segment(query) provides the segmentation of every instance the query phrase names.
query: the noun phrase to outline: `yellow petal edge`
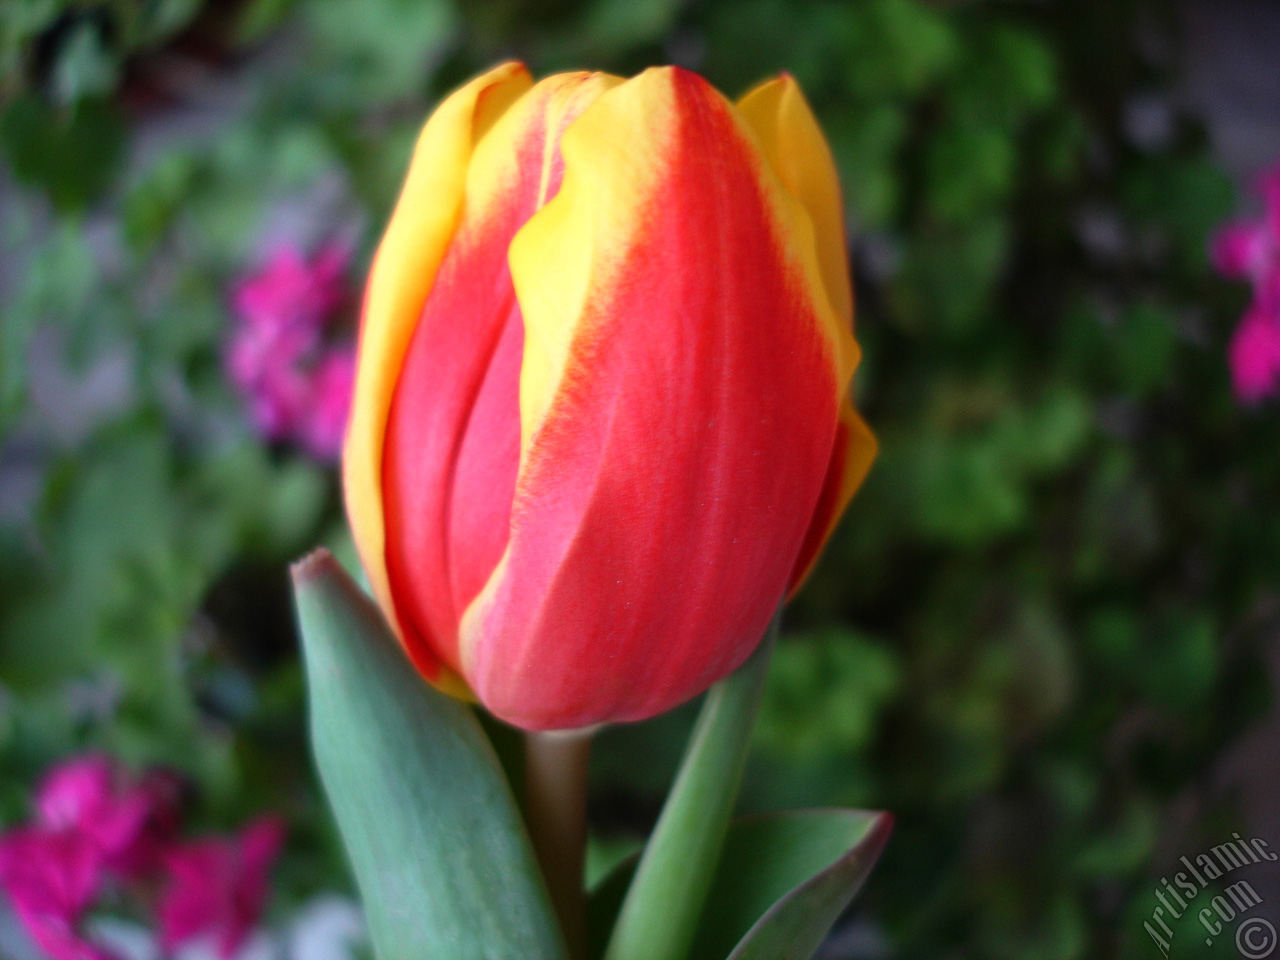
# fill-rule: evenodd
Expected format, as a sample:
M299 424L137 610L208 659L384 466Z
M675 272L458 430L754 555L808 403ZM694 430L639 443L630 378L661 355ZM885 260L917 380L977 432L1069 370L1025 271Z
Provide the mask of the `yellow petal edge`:
M382 489L383 446L389 408L409 342L459 220L468 166L476 143L513 101L533 84L525 66L513 62L501 65L467 83L445 99L427 121L419 137L398 203L373 262L365 299L357 369L343 457L344 493L353 536L374 593L397 635L403 636L390 589L385 558L385 523ZM435 683L453 693L461 681L442 673Z

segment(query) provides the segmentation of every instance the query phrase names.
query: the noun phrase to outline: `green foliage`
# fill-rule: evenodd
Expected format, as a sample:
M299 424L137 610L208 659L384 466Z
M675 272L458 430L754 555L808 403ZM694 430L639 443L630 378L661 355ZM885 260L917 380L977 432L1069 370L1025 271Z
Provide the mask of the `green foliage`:
M82 209L110 183L123 147L124 132L121 119L111 105L100 101L86 101L70 107L55 107L28 95L18 97L8 104L0 118L0 143L5 144L7 159L15 176L27 183L46 187L54 204L64 210Z
M285 561L340 526L333 471L256 440L220 372L229 286L282 231L312 241L336 232L355 237L362 265L392 204L420 120L442 92L499 58L523 56L536 71L579 65L627 73L671 59L700 70L732 97L779 68L798 77L830 137L848 201L864 358L856 384L883 454L814 576L788 614L745 787L748 807L819 803L893 809L900 823L858 915L900 957L1060 958L1149 956L1141 920L1169 850L1195 851L1244 826L1210 774L1270 699L1259 650L1275 632L1280 560L1276 407L1242 411L1229 394L1223 353L1243 295L1210 275L1204 238L1234 204L1230 182L1209 159L1200 123L1173 107L1168 137L1137 144L1122 121L1133 96L1168 99L1179 82L1170 1L933 2L925 0L590 0L135 2L8 0L0 4L0 244L0 815L20 812L23 787L50 758L89 744L144 762L171 761L197 777L211 821L268 804L283 807L297 826L293 891L344 882L302 747L301 679L281 570ZM603 734L596 771L598 827L617 842L650 826L690 714Z
M306 14L318 61L326 66L318 78L318 96L332 99L353 109L361 109L365 104L423 97L432 59L437 59L455 29L456 15L452 4L440 0L335 0L307 5Z
M471 707L425 685L400 650L376 606L327 551L318 551L293 566L294 590L306 660L310 725L317 766L361 889L375 950L382 960L428 954L442 958L565 956L524 825L498 759ZM745 665L710 689L661 817L640 856L620 864L593 892L588 909L591 934L590 958L726 957L730 960L808 960L865 880L889 837L890 816L853 810L809 810L730 821L773 646L773 630Z
M845 810L807 810L739 820L730 835L716 877L706 919L695 945L695 957L727 956L729 960L806 960L813 956L831 926L862 886L888 839L891 821L887 815Z
M761 711L757 736L761 749L799 759L816 758L835 749L852 752L863 750L873 741L878 710L893 698L901 681L896 660L884 645L843 629L830 628L825 632L788 638L775 653Z
M729 825L723 849L698 925L691 956L702 958L793 957L807 960L842 909L858 891L887 841L891 822L886 814L849 810L802 810L739 818ZM592 960L604 959L608 937L636 868L637 858L630 856L590 889L588 909L591 936L587 956Z

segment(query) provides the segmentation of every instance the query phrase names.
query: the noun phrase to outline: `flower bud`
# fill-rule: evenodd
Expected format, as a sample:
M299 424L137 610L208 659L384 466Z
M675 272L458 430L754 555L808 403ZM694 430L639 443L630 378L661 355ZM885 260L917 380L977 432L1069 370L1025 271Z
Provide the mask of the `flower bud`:
M468 690L496 715L525 729L560 729L642 719L674 707L735 669L755 648L779 602L803 579L874 456L875 441L851 404L849 386L858 358L838 184L829 149L795 82L783 75L731 104L697 75L678 68L651 69L627 81L603 74L560 74L534 84L522 65L507 63L472 81L442 102L420 136L403 192L375 259L366 295L352 408L344 456L345 494L354 536L374 592L414 664L444 690Z

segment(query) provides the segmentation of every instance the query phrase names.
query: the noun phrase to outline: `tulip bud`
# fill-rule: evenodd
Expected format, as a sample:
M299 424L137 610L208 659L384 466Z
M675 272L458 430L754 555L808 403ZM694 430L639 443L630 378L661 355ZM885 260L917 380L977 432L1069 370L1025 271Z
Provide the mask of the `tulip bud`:
M561 74L534 84L523 66L509 63L473 80L443 101L422 131L402 195L376 256L366 294L354 394L344 457L345 494L354 536L376 597L420 673L443 689L472 692L494 714L525 729L559 729L646 718L675 706L737 668L755 648L780 600L803 579L874 456L875 441L850 402L849 384L858 359L838 185L829 149L795 82L786 76L765 82L734 106L699 77L679 68L651 69L627 81L601 74Z

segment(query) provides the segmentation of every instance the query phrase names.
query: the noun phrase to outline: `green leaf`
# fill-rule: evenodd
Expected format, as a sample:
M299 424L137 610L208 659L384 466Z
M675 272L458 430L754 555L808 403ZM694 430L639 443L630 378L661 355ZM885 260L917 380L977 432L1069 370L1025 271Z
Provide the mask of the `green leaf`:
M249 0L236 20L235 38L238 45L248 45L262 41L274 29L280 25L292 10L295 0Z
M458 12L448 0L333 0L306 5L304 16L311 33L318 62L326 66L326 75L317 77L317 96L323 101L354 104L365 110L375 104L423 94L438 61L449 45L458 24Z
M762 703L755 741L774 756L811 761L837 752L852 755L864 750L872 739L880 709L896 694L900 683L897 661L886 647L865 636L843 628L829 627L788 638L779 643Z
M325 550L297 564L293 571L310 690L311 736L319 770L358 882L378 960L563 960L565 952L531 848L510 791L491 748L470 708L425 685L389 635L379 613Z
M50 84L55 101L64 106L70 105L87 96L108 96L117 84L119 66L111 50L107 48L98 27L86 21L81 21L72 31L57 53L57 59L51 71Z
M812 810L745 818L735 825L732 842L726 844L693 954L698 957L722 957L736 940L737 946L727 956L734 960L805 960L812 956L829 930L856 894L886 844L893 821L888 814L849 810Z
M80 211L103 193L110 184L123 154L126 133L123 119L116 104L104 99L92 98L79 101L74 108L54 109L32 94L26 93L14 98L0 113L0 144L18 180L44 190L60 212Z
M835 920L856 894L887 841L892 819L886 814L852 810L808 810L739 818L730 827L690 954L700 960L763 958L770 960L802 960L811 956ZM636 867L636 858L629 858L606 877L591 893L589 916L593 959L603 955L603 937L619 908Z
M572 29L549 38L543 55L556 64L584 58L604 59L646 44L660 41L679 12L681 4L676 0L596 0L573 25Z
M615 926L607 952L608 960L683 960L691 946L729 824L743 770L778 622L776 616L766 637L754 654L732 675L716 684L707 696L675 782L642 855Z
M861 5L845 5L842 35L846 85L854 96L868 101L887 98L894 95L919 93L948 70L957 58L962 45L950 18L932 4L914 0L869 0Z

